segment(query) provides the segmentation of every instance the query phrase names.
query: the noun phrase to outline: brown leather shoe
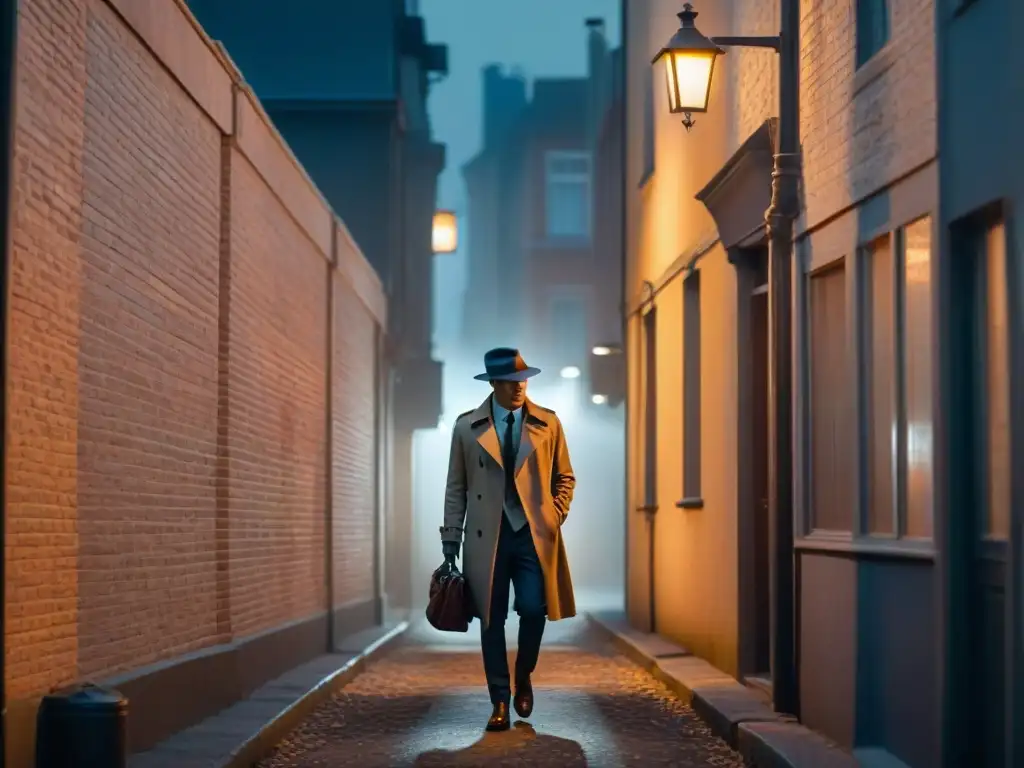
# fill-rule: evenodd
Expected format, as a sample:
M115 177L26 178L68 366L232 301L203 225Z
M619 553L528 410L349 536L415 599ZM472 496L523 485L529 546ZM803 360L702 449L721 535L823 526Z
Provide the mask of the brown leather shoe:
M534 705L534 695L531 681L529 677L522 681L517 683L513 701L515 710L520 717L524 718L528 718L532 713Z
M504 731L510 729L511 723L508 705L502 701L494 705L492 714L489 719L486 726L486 731Z

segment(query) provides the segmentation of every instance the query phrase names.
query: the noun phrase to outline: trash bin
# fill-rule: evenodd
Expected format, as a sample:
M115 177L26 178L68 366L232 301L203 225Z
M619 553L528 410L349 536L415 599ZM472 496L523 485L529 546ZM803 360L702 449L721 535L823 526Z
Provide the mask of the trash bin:
M126 725L128 702L119 692L87 683L51 692L43 698L37 715L36 768L127 768L127 732Z

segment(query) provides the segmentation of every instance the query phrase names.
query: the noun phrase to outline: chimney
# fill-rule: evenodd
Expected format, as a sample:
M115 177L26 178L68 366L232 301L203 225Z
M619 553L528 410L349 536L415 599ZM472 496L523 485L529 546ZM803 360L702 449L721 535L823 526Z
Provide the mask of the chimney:
M603 18L597 17L590 17L585 20L585 25L588 30L587 48L588 52L588 73L591 78L601 79L601 71L606 65L608 46L605 30L605 22Z
M525 79L522 75L515 73L506 74L500 64L490 64L483 69L483 147L494 146L502 141L510 128L526 105L526 86Z
M587 129L590 138L594 139L596 129L602 118L607 105L610 86L610 68L608 42L606 36L604 19L599 17L590 17L585 20L588 37L587 43L588 101Z

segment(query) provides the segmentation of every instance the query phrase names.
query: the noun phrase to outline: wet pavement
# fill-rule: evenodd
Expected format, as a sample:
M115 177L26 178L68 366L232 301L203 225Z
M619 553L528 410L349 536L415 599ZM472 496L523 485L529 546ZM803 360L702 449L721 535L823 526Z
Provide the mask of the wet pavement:
M514 728L506 733L487 734L482 730L490 711L478 645L479 626L474 623L466 636L437 633L424 624L412 629L402 641L311 715L258 766L262 768L296 768L360 766L367 768L503 766L558 766L562 768L624 768L717 766L743 768L742 758L709 732L690 707L683 705L664 686L620 654L582 618L549 624L540 663L534 676L535 708L529 722L513 718ZM509 622L510 649L514 649L515 623Z

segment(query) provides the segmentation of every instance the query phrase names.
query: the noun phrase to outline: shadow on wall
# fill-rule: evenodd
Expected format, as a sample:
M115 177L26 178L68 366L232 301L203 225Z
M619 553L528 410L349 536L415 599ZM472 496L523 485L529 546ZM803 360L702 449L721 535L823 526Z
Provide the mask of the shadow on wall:
M546 372L530 382L529 395L537 404L555 410L563 424L577 480L573 504L564 528L566 547L579 609L606 609L622 607L624 579L624 429L622 408L612 409L588 405L582 380L564 380ZM468 366L445 363L445 417L437 429L418 432L414 442L413 479L413 535L412 592L414 606L425 606L430 575L442 560L438 528L443 522L443 505L452 426L458 415L477 406L491 392L487 384L473 381Z

